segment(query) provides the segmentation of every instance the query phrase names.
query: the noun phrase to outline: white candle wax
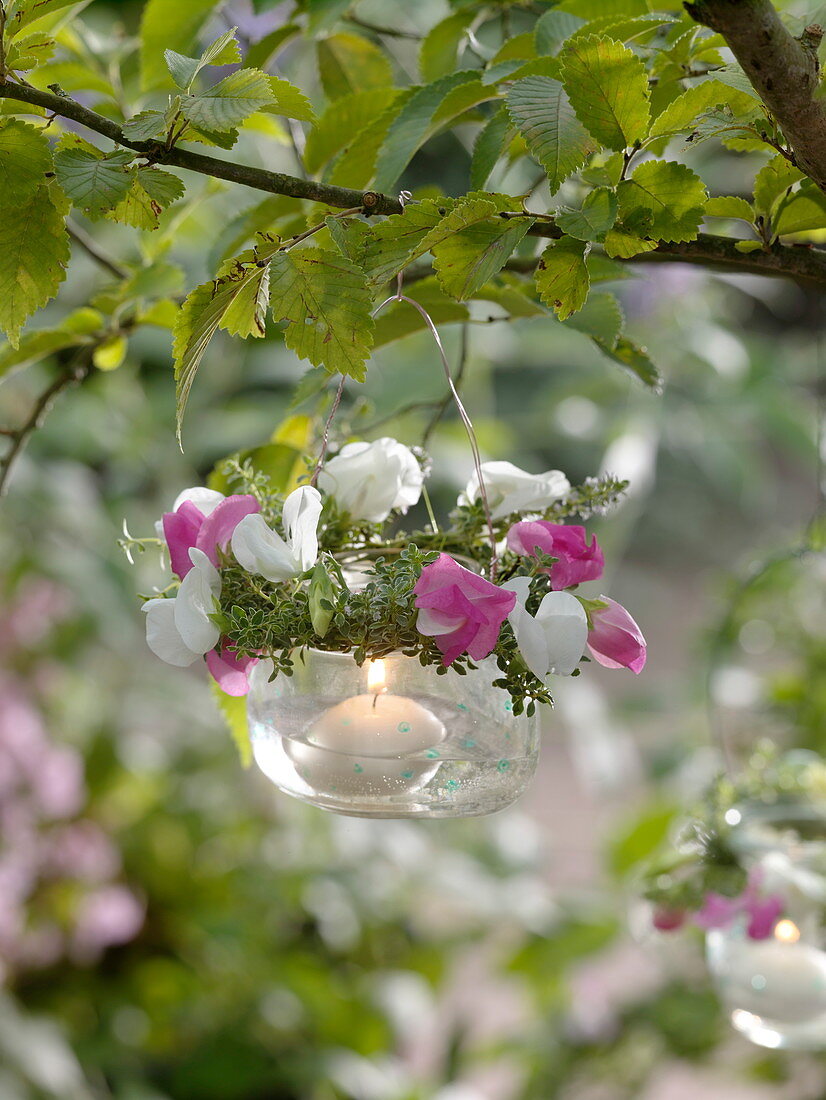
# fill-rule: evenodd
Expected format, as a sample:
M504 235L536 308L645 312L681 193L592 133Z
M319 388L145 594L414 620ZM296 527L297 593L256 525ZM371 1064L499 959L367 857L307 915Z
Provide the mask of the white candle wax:
M708 935L709 965L727 1005L760 1016L766 1022L793 1024L804 1023L826 1013L826 953L811 945L800 942L784 942L774 936L766 940L754 941L731 932L715 931Z
M310 787L335 793L355 795L361 792L374 794L416 789L433 777L438 767L438 747L447 735L444 725L430 710L410 698L384 692L384 661L374 661L368 669L369 692L346 699L324 712L306 731L304 743L293 740L285 742L285 749L300 776ZM410 754L429 754L427 761L407 759Z
M328 710L317 720L307 733L307 740L312 744L342 753L372 757L393 757L426 750L439 744L445 737L445 727L433 713L410 698L376 693L360 695L347 699Z

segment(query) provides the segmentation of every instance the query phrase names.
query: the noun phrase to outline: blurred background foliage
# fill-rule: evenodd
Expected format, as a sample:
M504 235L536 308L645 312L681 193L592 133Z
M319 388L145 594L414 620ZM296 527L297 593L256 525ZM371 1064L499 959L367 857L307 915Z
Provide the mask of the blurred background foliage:
M685 1097L822 1099L826 1094L821 1058L758 1051L730 1035L705 975L699 944L632 940L634 872L716 768L721 737L737 752L759 736L826 751L826 567L816 527L824 366L821 300L790 284L671 265L637 269L618 288L631 330L666 374L666 392L656 397L602 358L584 336L549 321L467 325L464 393L487 457L506 458L532 470L560 467L575 481L602 470L632 479L632 491L618 512L594 525L606 549L612 594L633 609L649 640L649 665L639 680L590 667L588 677L562 684L556 711L547 716L541 774L520 806L489 820L417 823L339 819L278 796L262 775L241 768L200 673L168 669L145 649L136 591L149 591L161 573L148 554L131 567L115 546L124 517L133 533L146 532L182 486L202 482L219 456L266 440L288 412L303 368L273 335L253 346L218 338L192 395L182 455L175 442L168 332L140 329L120 369L97 373L60 402L16 469L0 527L0 686L0 1097L7 1100L673 1100ZM383 432L418 443L434 410L393 411L443 397L438 362L423 335L381 348L363 387L349 386L337 435ZM149 245L185 268L188 285L205 277L239 210L237 192L225 191L223 232L195 203ZM448 509L472 468L461 426L449 412L430 440L436 509ZM458 133L413 163L411 183L439 180L446 191L464 189L470 153ZM107 277L79 251L55 313L82 306ZM25 413L50 370L43 364L3 382L3 420ZM227 6L229 22L263 35L279 9L237 1ZM703 146L723 192L738 194L740 161ZM94 18L132 33L137 4L97 4ZM116 252L131 236L118 226L96 226L95 235ZM447 353L457 363L464 335L446 326ZM363 12L388 21L388 5L377 2Z

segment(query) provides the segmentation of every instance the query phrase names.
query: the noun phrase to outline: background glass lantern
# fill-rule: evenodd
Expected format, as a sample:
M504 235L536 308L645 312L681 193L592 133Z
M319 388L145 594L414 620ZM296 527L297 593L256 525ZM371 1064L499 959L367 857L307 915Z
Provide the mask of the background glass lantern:
M397 652L359 666L351 654L308 649L295 656L294 674L269 680L271 664L262 660L253 671L247 705L254 756L261 770L284 792L328 810L365 817L449 817L488 814L506 807L521 795L535 772L538 756L539 718L514 715L508 693L491 685L499 671L491 657L463 676L449 672L440 676L435 666L423 667L417 659Z
M730 841L747 867L759 870L762 891L779 894L785 901L784 911L767 940L752 940L746 934L746 916L727 927L707 933L707 958L710 972L735 1028L755 1044L771 1048L826 1049L826 846L826 807L802 796L788 796L769 803L749 803L728 810L729 823L734 824Z

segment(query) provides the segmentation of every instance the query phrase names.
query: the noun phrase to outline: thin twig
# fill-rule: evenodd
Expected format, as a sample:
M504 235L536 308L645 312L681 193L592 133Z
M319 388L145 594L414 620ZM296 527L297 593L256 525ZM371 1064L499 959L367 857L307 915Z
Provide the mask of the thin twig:
M107 254L100 247L81 227L67 219L66 229L70 238L100 266L119 280L123 280L129 277L130 272Z
M4 435L12 441L8 450L0 459L0 497L4 493L14 464L24 449L30 437L41 425L53 401L62 391L84 379L91 369L94 347L85 346L55 380L44 390L35 403L27 420L17 429L4 431Z
M346 380L346 376L342 374L331 408L326 421L323 433L320 454L309 483L312 487L316 486L319 475L323 467L329 443L329 436L332 423L341 401Z
M467 323L463 323L461 329L459 362L457 368L454 383L457 389L461 384L467 367L469 344L469 332ZM425 428L422 438L422 447L427 448L428 443L452 399L452 394L449 389L443 399L439 402L433 416Z
M355 14L350 13L344 16L345 20L377 35L395 38L402 38L417 41L421 41L424 36L418 32L410 31L399 28L395 28L379 25L363 19Z

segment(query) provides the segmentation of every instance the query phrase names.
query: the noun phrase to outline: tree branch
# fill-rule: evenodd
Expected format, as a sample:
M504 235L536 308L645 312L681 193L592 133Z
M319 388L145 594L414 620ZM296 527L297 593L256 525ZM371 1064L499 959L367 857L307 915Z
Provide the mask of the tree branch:
M40 395L37 399L28 418L19 428L4 430L3 435L9 439L9 448L0 460L0 496L4 494L13 465L24 449L30 437L41 425L55 398L67 388L82 381L91 371L94 346L90 345L82 349Z
M321 183L176 148L167 151L160 143L129 141L117 123L84 107L69 98L5 80L0 80L0 99L7 98L39 106L54 114L73 120L120 145L140 153L153 162L175 166L247 186L260 191L314 201L338 208L363 210L367 213L384 215L402 212L402 205L396 198L373 191L362 191ZM678 261L724 269L733 273L772 275L826 287L826 252L813 248L775 244L769 250L746 254L737 251L733 238L701 234L696 241L677 244L660 244L655 251L645 253L622 262L638 263ZM563 234L551 219L534 223L529 232L531 236L557 240Z
M770 0L697 0L684 3L685 9L694 20L721 34L771 114L780 126L794 154L796 164L822 189L826 192L826 103L816 94L819 85L817 49L824 32L818 25L809 26L800 38L795 38L784 26Z
M373 191L363 191L335 186L250 166L237 164L181 148L166 149L162 143L155 141L132 141L125 135L120 125L65 96L61 96L7 80L0 80L0 98L11 99L41 107L53 114L70 119L125 147L141 154L154 163L170 165L251 187L258 190L317 202L340 208L357 207L371 214L389 214L401 212L402 207L398 200Z

